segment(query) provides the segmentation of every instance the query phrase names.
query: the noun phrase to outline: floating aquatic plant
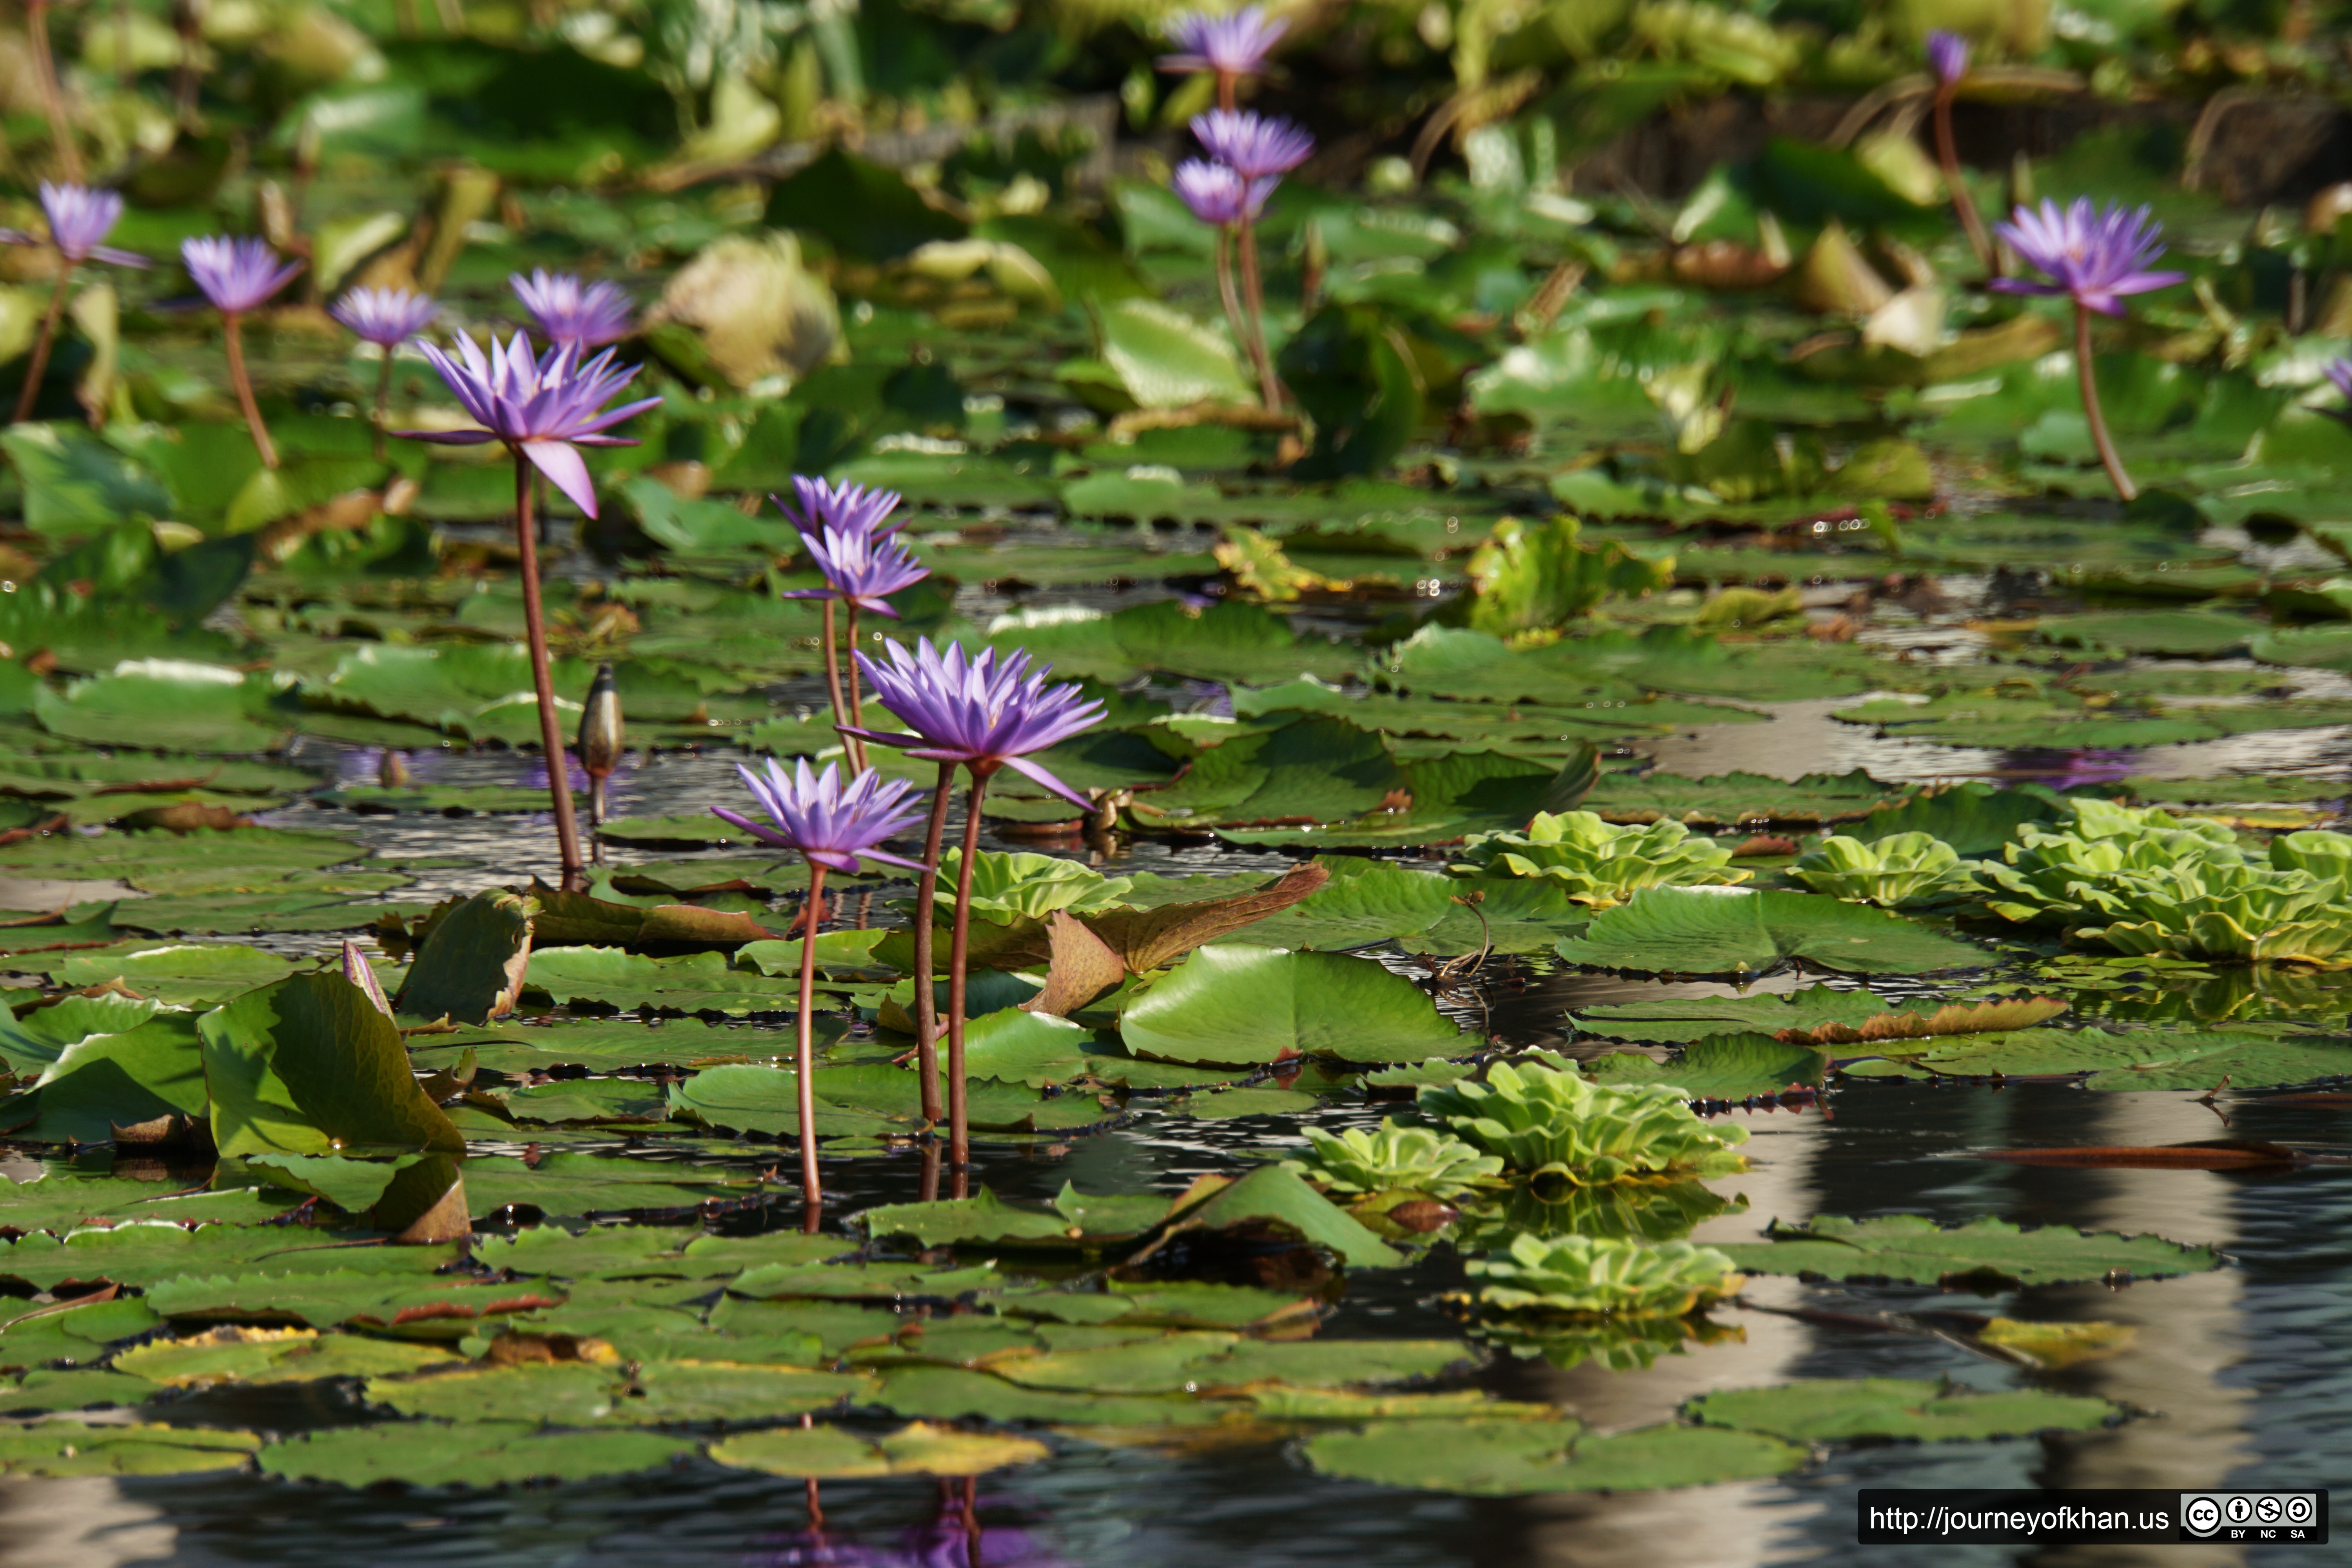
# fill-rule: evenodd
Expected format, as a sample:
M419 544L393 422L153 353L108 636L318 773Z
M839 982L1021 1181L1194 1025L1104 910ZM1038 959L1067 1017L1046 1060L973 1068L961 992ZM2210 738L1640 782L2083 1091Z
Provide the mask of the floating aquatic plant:
M814 1043L815 955L825 872L830 868L855 874L865 859L920 870L917 864L877 847L911 825L917 814L902 805L913 785L866 770L844 782L835 763L814 774L803 759L790 772L770 758L764 776L739 765L738 773L772 826L722 807L711 807L712 813L770 844L799 852L807 863L810 885L803 906L802 943L796 1018L796 1065L802 1181L808 1210L806 1227L814 1230L820 1189L816 1153Z
M1329 1192L1367 1194L1404 1189L1444 1199L1491 1183L1504 1168L1501 1158L1484 1154L1460 1139L1425 1127L1402 1126L1385 1117L1375 1132L1351 1127L1336 1135L1311 1126L1303 1129L1312 1153L1282 1163Z
M1420 1110L1475 1146L1502 1158L1512 1169L1530 1177L1554 1177L1580 1186L1647 1176L1718 1173L1745 1168L1746 1160L1731 1151L1748 1138L1738 1125L1713 1126L1698 1120L1679 1090L1662 1085L1626 1086L1593 1084L1573 1070L1527 1063L1498 1062L1489 1068L1486 1079L1422 1087L1417 1095Z
M2265 858L2249 858L2224 825L2194 819L2168 827L2175 819L2155 809L2137 814L2095 802L2082 802L2075 831L2053 833L2027 827L1999 860L1981 867L1992 912L2020 923L2060 923L2072 939L2131 953L2239 961L2352 964L2352 898L2344 877L2352 840L2336 834L2298 834L2274 842Z
M1503 1252L1467 1261L1464 1271L1479 1285L1475 1294L1480 1306L1501 1312L1680 1316L1736 1293L1746 1279L1723 1252L1683 1241L1658 1243L1579 1236L1546 1237L1522 1233Z
M1615 826L1591 812L1537 813L1525 830L1475 834L1466 839L1457 873L1498 873L1557 881L1578 901L1601 909L1623 902L1637 889L1662 886L1728 886L1747 881L1752 873L1729 867L1732 851L1668 818L1643 826Z
M1816 848L1799 858L1789 874L1812 891L1894 908L1927 903L1971 890L1976 886L1971 868L1949 845L1924 831L1888 835L1867 843L1841 834L1825 837Z
M2133 212L2116 203L2096 209L2088 198L2079 198L2064 210L2046 198L2038 212L2018 205L2011 221L1995 226L2028 266L2048 277L2049 283L2006 278L1993 279L1991 288L2010 292L2064 296L2074 303L2074 351L2084 411L2093 443L2119 499L2129 502L2139 494L2108 434L2098 397L2090 327L2090 314L2124 315L2123 298L2185 281L2186 273L2148 269L2165 249L2158 238L2161 229L2145 205Z

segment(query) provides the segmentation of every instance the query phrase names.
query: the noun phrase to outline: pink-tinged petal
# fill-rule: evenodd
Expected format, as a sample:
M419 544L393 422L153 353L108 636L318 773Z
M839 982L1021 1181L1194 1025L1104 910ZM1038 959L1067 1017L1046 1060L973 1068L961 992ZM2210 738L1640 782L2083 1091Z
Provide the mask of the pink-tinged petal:
M574 434L568 438L572 445L599 447L615 447L638 446L643 444L638 438L595 435L583 435Z
M1004 764L1021 773L1031 780L1089 812L1095 810L1095 803L1069 787L1047 770L1027 758L1010 756L1002 759Z
M780 847L789 848L793 847L789 841L776 834L772 829L753 822L740 815L722 807L714 806L709 808L714 815L763 841Z
M152 259L134 252L100 245L90 252L91 258L115 265L141 269L152 268Z
M2023 295L2048 296L2062 294L2067 291L2063 287L2011 278L2000 278L1990 280L1988 287L1993 290Z
M877 597L853 596L850 602L867 611L894 620L901 618L898 611L885 600Z
M573 447L561 441L527 440L519 444L522 453L592 520L599 516L594 485L583 458Z
M26 246L38 246L44 244L43 240L27 232L13 228L0 228L0 244Z
M801 851L808 861L848 874L856 874L860 868L856 857L849 853L806 849Z
M464 446L485 444L499 439L494 433L487 430L459 430L456 431L394 431L390 434L398 438L417 440L436 444Z

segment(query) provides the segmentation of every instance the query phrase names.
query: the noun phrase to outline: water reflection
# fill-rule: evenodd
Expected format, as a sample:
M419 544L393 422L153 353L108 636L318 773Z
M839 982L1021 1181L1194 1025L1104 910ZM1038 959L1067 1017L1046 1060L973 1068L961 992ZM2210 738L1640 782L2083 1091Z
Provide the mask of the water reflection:
M111 1568L173 1558L179 1532L157 1507L127 1497L121 1483L105 1477L44 1480L0 1479L0 1561L12 1568Z
M935 1513L928 1521L903 1531L893 1544L874 1544L826 1531L820 1522L794 1534L781 1537L743 1559L743 1568L1070 1568L1067 1560L1056 1554L1018 1523L1003 1522L1003 1516L1013 1507L1005 1500L979 1497L973 1479L939 1481ZM809 1494L814 1505L821 1484L811 1481ZM816 1520L822 1521L822 1508L812 1508Z

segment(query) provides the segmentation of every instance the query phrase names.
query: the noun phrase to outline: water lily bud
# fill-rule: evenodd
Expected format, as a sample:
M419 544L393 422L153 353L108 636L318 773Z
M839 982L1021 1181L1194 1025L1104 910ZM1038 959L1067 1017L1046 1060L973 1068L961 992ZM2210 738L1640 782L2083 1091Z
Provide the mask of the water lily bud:
M378 771L379 783L383 788L392 789L406 787L410 782L410 774L402 752L387 749L381 755Z
M576 742L582 766L592 777L601 778L612 773L617 764L624 744L624 727L612 662L600 664L586 700Z
M387 1017L393 1016L393 1010L375 974L357 943L346 939L341 943L341 970L344 977L363 992L373 1005Z

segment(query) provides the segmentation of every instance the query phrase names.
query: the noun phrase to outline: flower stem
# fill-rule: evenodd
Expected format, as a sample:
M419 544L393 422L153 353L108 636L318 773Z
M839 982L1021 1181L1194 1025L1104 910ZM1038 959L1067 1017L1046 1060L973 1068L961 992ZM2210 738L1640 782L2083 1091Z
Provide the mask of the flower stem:
M79 184L85 179L82 163L68 121L62 92L48 37L47 17L49 0L29 0L26 9L26 24L35 76L50 128L54 153L67 182Z
M531 465L520 449L513 453L516 468L516 525L526 631L562 863L561 888L575 891L583 885L584 877L569 784L567 757L560 731L543 624L535 539L531 515Z
M822 1194L818 1170L814 1087L814 1020L815 952L825 868L811 858L809 891L803 908L803 939L797 1005L795 1057L799 1141L805 1214L813 1216L821 1205Z
M2089 431L2101 461L2120 500L2127 502L2136 500L2138 490L2126 470L2107 432L2097 392L2092 349L2090 316L2087 308L2078 302L2075 307L2075 350L2081 395Z
M920 1076L921 1111L926 1122L936 1126L942 1118L938 1084L937 1035L939 1030L934 956L935 900L946 816L951 800L957 763L940 763L929 816L916 900L916 921L913 933L918 1063Z
M1220 294L1236 344L1256 368L1256 353L1235 280L1234 256L1234 230L1232 226L1220 225L1217 231L1216 272Z
M1282 386L1275 373L1265 333L1263 288L1254 222L1245 221L1238 226L1242 280L1248 323L1250 353L1259 375L1262 403L1268 411L1278 410L1283 403Z
M859 645L859 607L853 599L846 605L846 655L842 661L847 712L852 726L863 728L862 701L859 689L856 654ZM868 765L865 743L861 736L844 736L847 752L855 770L864 771Z
M237 311L224 312L224 325L227 361L232 383L256 447L265 467L273 470L279 466L278 455L257 406L245 361L241 335L241 316ZM518 463L524 461L518 454Z
M1938 158L1948 192L1977 258L1990 275L1999 275L2000 258L1966 184L1958 158L1951 116L1956 87L1946 83L1936 92L1932 117Z
M950 1162L956 1173L957 1195L961 1197L969 1159L968 1121L965 1077L965 1042L970 906L987 775L974 769L967 800L968 817L964 826L950 946L948 1087L950 1131Z
M822 601L822 635L824 671L836 733L848 722L836 643L837 637L836 600L827 597ZM845 734L841 737L846 755L852 739Z
M393 346L384 345L375 390L374 413L373 456L378 462L385 460L388 417L388 400L394 370Z
M76 263L61 257L62 267L37 336L12 423L24 423L31 416L52 350L54 338L63 314Z
M1215 73L1216 79L1216 93L1219 108L1231 112L1236 108L1238 75L1232 72L1220 70Z

